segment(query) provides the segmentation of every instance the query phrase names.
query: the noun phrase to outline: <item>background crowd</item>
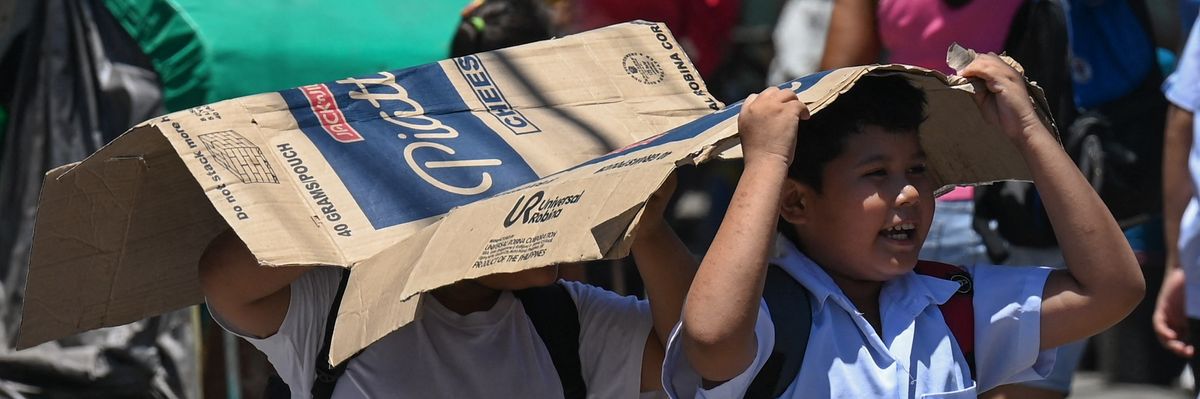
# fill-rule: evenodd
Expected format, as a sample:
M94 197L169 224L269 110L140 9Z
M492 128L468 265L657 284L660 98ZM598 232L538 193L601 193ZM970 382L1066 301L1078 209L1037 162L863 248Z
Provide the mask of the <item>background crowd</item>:
M878 62L904 63L954 73L945 63L946 48L956 42L981 52L1007 52L1025 66L1027 75L1045 89L1065 147L1120 222L1146 276L1147 298L1126 320L1099 336L1063 347L1051 378L993 393L1010 397L1065 397L1077 373L1088 372L1109 382L1154 385L1184 392L1195 384L1182 358L1166 350L1156 338L1151 321L1172 242L1164 238L1162 152L1168 103L1160 87L1173 70L1200 8L1196 0L529 0L386 2L173 0L0 0L0 397L104 397L261 398L272 369L259 352L215 326L203 308L186 309L129 325L94 331L18 352L9 349L17 327L41 176L51 167L80 160L136 123L164 113L229 98L383 70L398 69L472 52L561 36L635 19L665 22L682 43L713 94L724 103L734 103L763 88L822 70ZM922 257L946 262L1062 266L1062 255L1033 186L1012 182L983 187L962 187L942 196ZM736 183L738 163L716 162L679 171L679 187L666 215L691 252L702 257L714 235ZM641 294L641 283L629 260L621 260L563 269L563 278L582 280L622 293Z

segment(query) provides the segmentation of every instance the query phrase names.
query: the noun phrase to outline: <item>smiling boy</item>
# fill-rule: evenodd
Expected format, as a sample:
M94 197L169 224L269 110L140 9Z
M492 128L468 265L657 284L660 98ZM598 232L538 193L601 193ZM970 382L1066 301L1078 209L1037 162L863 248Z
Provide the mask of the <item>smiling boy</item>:
M1053 364L1053 347L1100 332L1125 316L1143 296L1144 283L1133 254L1109 212L1035 113L1023 76L994 55L982 55L962 71L964 77L983 79L987 88L975 97L986 119L998 125L1023 156L1041 193L1063 250L1068 271L967 264L963 269L974 279L973 308L973 360L964 355L939 307L960 289L959 283L912 272L933 216L933 186L917 131L924 118L924 94L899 75L866 77L813 118L793 92L770 88L746 100L738 119L746 164L728 212L689 292L680 325L670 339L663 383L672 397L743 398L761 370L776 371L779 364L768 364L776 343L796 337L775 337L775 323L797 319L812 324L798 374L785 384L781 397L908 398L972 398L994 386L1043 376ZM762 299L769 267L779 267L784 273L772 277L796 280L808 294L811 315L790 307L771 308ZM784 236L774 253L776 223L781 219Z

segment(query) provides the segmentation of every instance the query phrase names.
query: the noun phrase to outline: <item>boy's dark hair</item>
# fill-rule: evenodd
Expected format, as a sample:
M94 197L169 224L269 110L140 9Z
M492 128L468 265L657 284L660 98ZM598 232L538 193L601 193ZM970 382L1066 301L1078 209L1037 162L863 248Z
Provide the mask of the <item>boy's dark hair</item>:
M551 38L549 13L539 0L487 0L468 7L464 12L456 33L451 44L451 57L456 57L534 42Z
M793 162L789 169L789 177L809 186L819 194L822 190L822 174L826 164L841 154L848 137L862 132L867 125L878 126L889 132L915 132L925 118L924 109L926 102L924 92L914 86L901 75L869 75L862 78L848 91L838 96L833 103L813 115L809 120L800 122Z

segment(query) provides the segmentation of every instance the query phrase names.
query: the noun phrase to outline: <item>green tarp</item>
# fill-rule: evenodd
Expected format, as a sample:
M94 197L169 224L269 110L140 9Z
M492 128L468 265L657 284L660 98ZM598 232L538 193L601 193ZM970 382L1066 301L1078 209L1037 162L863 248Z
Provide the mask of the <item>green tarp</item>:
M166 106L171 111L240 96L289 88L316 82L433 62L447 57L449 44L459 21L459 13L469 0L411 0L395 1L373 0L280 0L258 1L222 0L104 0L110 11L150 57L162 79Z

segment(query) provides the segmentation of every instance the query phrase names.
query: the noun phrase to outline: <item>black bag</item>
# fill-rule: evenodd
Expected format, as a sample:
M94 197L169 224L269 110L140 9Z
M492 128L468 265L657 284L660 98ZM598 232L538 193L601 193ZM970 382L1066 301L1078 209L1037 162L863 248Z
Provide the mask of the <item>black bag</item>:
M1122 227L1134 225L1161 211L1161 155L1166 101L1158 89L1162 82L1162 76L1153 68L1144 78L1138 88L1117 99L1078 114L1074 107L1069 62L1062 56L1066 54L1065 14L1057 1L1038 0L1027 2L1014 20L1014 26L1006 43L1009 53L1026 67L1026 74L1044 89L1058 125L1065 149L1098 193ZM983 236L992 261L999 263L1007 256L1002 242L1035 248L1057 246L1057 242L1037 192L1030 183L1005 182L982 188L976 192L976 229ZM1129 7L1144 27L1148 26L1149 17L1143 0L1128 0ZM993 219L997 223L994 231L987 226ZM1059 23L1054 14L1062 15L1064 19ZM1153 37L1147 32L1147 41Z
M136 123L162 113L161 90L151 62L101 1L46 0L34 2L29 26L0 59L0 99L11 111L0 156L0 338L0 397L33 392L32 397L147 398L199 397L198 364L191 349L195 338L190 310L177 311L127 325L83 333L50 342L28 351L12 352L10 338L15 336L24 295L37 203L45 172L52 168L82 159Z
M1163 140L1167 102L1160 90L1163 79L1161 74L1153 65L1137 87L1120 97L1087 110L1063 133L1063 140L1067 150L1104 201L1118 222L1124 227L1137 224L1160 212L1162 200L1161 171ZM1145 30L1151 25L1149 15L1144 0L1128 0L1128 7L1139 26L1125 26L1126 30ZM1155 45L1152 34L1146 30L1144 48L1153 49ZM1106 41L1110 47L1109 53L1121 54L1121 48L1110 48L1119 45ZM1146 64L1157 65L1156 60L1145 60Z
M1088 110L1072 125L1064 139L1067 149L1120 224L1125 227L1143 222L1153 215L1161 212L1162 198L1162 177L1161 170L1163 138L1161 133L1165 125L1166 100L1157 90L1159 80L1148 79L1143 86L1153 88L1149 90L1141 89L1095 110Z

